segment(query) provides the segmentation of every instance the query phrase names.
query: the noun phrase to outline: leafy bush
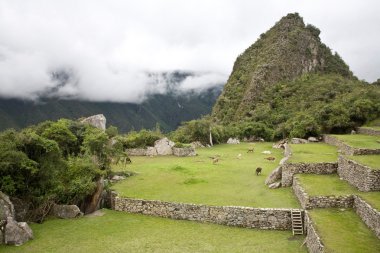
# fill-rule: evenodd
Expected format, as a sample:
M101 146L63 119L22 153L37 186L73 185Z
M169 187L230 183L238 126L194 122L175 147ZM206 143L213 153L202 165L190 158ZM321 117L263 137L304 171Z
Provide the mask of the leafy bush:
M120 155L123 150L121 143L113 143L105 132L91 126L68 120L60 120L56 122L44 122L36 126L32 126L21 131L10 130L0 133L0 190L9 195L29 201L36 210L33 217L37 220L42 220L48 209L49 203L56 202L67 204L74 204L79 202L85 197L92 194L96 186L95 182L102 176L109 173L111 159Z
M154 146L154 142L162 138L163 136L160 132L156 131L152 131L143 129L144 130L138 131L140 132L132 131L130 132L126 135L118 138L119 141L123 144L124 148L144 148L150 146Z

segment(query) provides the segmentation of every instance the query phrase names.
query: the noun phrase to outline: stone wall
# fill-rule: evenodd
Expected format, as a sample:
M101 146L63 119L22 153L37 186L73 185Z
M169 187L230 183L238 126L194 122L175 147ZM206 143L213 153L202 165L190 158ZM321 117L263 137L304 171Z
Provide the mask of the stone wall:
M131 149L126 149L126 153L130 156L146 156L147 154L147 149L141 148L129 148Z
M324 208L346 208L353 207L354 199L353 195L337 196L309 196L299 182L298 178L294 176L292 189L294 193L298 199L303 209Z
M357 130L358 133L361 134L367 135L380 136L380 130L378 130L371 128L363 127L359 127Z
M301 205L302 209L303 207L305 210L308 205L309 200L309 196L308 195L304 189L300 184L298 178L294 177L292 186L293 192L299 201Z
M354 200L353 195L337 196L332 195L330 196L309 196L309 200L307 209L318 208L348 208L353 207Z
M346 157L341 155L339 158L338 167L337 171L340 177L347 181L352 185L359 189L361 191L380 191L380 170L375 170L368 167L360 164L355 161L351 160Z
M231 206L212 206L191 204L175 203L153 200L147 200L115 197L114 204L114 209L118 211L123 211L133 213L140 213L148 215L156 216L175 219L188 220L213 223L224 225L263 229L286 230L291 230L291 209L273 208L258 208Z
M348 155L363 155L380 154L380 149L374 149L356 148L352 147L346 144L342 141L335 137L330 135L324 135L323 138L325 143L337 146L339 149L341 154Z
M285 163L282 167L282 176L281 183L283 187L291 186L293 181L293 178L294 174L332 174L337 172L338 163Z
M145 148L136 148L126 149L126 153L130 156L155 156L160 155L155 147L149 147ZM182 157L191 156L196 156L196 152L194 148L193 147L189 147L179 148L173 147L171 153L166 154L166 155L170 155L172 154L176 156Z
M380 239L380 212L367 203L362 199L358 196L354 196L354 208L356 212L367 226L372 230L373 230L376 236Z
M306 245L310 253L323 253L324 251L324 246L319 235L318 235L313 223L307 211L305 211L304 221L306 233L307 234L306 239Z

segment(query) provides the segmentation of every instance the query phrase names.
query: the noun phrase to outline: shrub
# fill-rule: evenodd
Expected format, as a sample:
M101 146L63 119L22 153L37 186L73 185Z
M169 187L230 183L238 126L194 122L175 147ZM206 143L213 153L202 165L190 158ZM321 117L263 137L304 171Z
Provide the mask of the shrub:
M163 135L157 131L153 131L142 129L144 130L138 131L140 132L132 131L130 132L126 135L119 138L117 139L123 144L124 148L144 148L150 146L154 146L155 141L160 140L163 136Z

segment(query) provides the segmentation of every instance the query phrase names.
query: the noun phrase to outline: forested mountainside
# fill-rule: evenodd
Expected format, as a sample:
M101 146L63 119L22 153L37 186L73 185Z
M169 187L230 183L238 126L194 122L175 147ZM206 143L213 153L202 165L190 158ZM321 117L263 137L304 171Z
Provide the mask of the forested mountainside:
M377 82L371 84L358 80L350 70L348 66L337 53L333 53L319 38L320 30L312 25L306 25L298 13L286 15L240 55L236 59L232 72L225 86L212 111L212 118L215 123L225 125L255 122L264 125L274 133L274 137L315 135L325 132L342 132L380 116L380 87Z

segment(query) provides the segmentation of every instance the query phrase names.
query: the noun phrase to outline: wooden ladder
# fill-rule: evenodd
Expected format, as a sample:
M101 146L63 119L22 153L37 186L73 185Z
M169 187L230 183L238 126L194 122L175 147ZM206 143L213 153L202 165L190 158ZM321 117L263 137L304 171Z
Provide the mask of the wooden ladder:
M293 235L303 235L304 231L303 227L302 214L300 210L291 210L292 228Z

